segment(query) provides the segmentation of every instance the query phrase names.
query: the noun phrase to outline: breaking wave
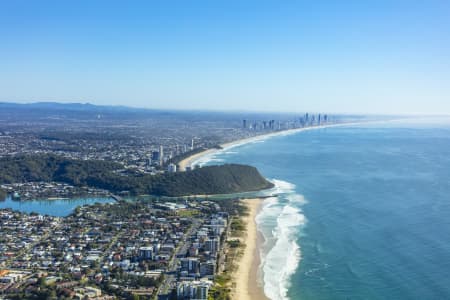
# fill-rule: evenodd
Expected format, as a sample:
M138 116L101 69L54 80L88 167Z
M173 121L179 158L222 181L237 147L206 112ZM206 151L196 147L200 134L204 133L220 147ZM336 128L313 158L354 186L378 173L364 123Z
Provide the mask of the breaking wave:
M306 218L303 214L301 207L306 201L302 195L296 194L294 185L288 182L277 180L271 180L275 185L273 191L276 197L267 198L264 203L263 207L256 219L259 229L263 234L265 242L261 250L261 266L263 277L264 291L267 297L273 300L281 300L288 299L287 294L290 284L290 279L296 270L301 258L300 246L297 242L299 232L306 222Z

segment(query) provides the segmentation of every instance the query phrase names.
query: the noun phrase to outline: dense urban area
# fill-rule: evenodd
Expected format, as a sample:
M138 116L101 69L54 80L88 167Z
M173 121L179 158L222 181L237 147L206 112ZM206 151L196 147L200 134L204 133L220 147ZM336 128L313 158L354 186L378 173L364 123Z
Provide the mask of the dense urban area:
M170 163L180 157L200 149L215 147L224 143L275 131L339 122L343 120L323 114L306 114L302 116L281 114L238 114L214 112L172 112L114 107L95 106L88 104L69 104L41 103L24 105L18 104L0 103L0 156L24 154L49 153L60 155L69 158L87 160L110 160L122 164L128 168L135 168L143 172L156 172L166 169Z
M30 201L38 199L61 199L77 197L112 197L116 202L77 207L69 216L60 217L2 209L0 213L0 299L230 299L230 273L235 268L234 259L244 247L240 235L245 228L240 218L245 214L246 209L238 198L216 199L207 196L181 197L191 195L225 194L266 189L272 186L254 167L239 165L229 165L197 168L193 167L181 172L178 163L184 158L207 149L220 148L223 143L284 130L338 123L346 120L322 114L285 115L245 114L145 110L122 107L104 107L87 104L64 104L51 103L23 104L0 103L0 200L8 197L14 201Z
M0 294L7 299L152 299L208 299L208 295L214 299L227 299L229 289L213 285L216 278L227 281L227 275L233 266L233 254L240 245L239 239L230 239L243 230L238 216L246 211L237 199L217 200L192 200L165 201L148 199L131 202L120 201L113 204L99 204L77 208L70 216L63 218L16 212L9 210L0 211L0 229L2 233L0 240Z

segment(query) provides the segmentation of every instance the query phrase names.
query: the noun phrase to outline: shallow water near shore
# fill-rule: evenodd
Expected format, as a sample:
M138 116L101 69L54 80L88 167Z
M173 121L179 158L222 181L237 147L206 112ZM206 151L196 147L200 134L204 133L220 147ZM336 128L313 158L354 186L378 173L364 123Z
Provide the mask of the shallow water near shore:
M258 227L263 232L266 242L262 249L265 291L271 299L450 299L450 279L447 275L450 262L450 168L450 124L441 122L397 122L382 124L372 124L312 130L286 136L273 137L262 142L235 147L232 151L216 154L213 158L221 162L245 163L256 166L262 174L276 183L278 197L268 198L257 218ZM214 159L206 164L215 164Z

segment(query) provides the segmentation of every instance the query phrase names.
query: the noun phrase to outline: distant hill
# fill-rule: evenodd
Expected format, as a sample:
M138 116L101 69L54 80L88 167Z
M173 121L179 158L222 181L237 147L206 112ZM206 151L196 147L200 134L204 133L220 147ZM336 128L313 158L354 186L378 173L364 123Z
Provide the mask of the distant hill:
M93 111L98 110L96 111L109 110L138 110L140 109L121 106L100 106L88 103L69 103L47 102L23 103L0 102L0 108L17 109L35 109L58 110L68 110L89 111Z
M256 168L248 165L230 164L204 167L187 172L173 173L168 173L163 176L164 180L153 186L153 194L175 196L185 195L218 194L225 194L245 192L262 190L273 187L273 184L269 182L260 174Z
M198 114L204 116L206 116L212 112L200 111L166 110L160 109L140 108L116 105L96 105L89 103L70 103L48 102L22 103L0 102L0 113L9 111L9 112L13 111L25 113L32 113L43 116L57 114L66 114L71 115L76 112L78 117L83 118L83 113L90 114L120 115L122 117L128 117L159 115L157 116L166 115L170 116L175 115L179 115L194 116ZM213 114L222 114L224 113L216 112Z
M273 187L272 183L268 182L254 167L236 164L228 164L220 166L209 166L187 172L169 173L158 175L153 175L138 173L121 174L115 171L121 169L121 165L113 162L103 161L88 161L69 159L53 155L29 155L0 158L0 184L39 181L50 181L63 182L77 186L87 186L105 189L113 193L118 193L126 191L133 195L150 194L164 196L178 196L204 194L227 194L261 190Z
M146 118L150 116L160 116L168 113L163 111L127 107L123 106L100 106L87 103L68 103L46 102L29 103L25 104L17 103L0 102L0 119L7 119L14 116L14 119L35 120L52 118L67 119L88 120L100 117L112 120L117 119L127 119Z
M100 115L105 118L110 120L119 119L126 119L159 118L180 118L186 120L215 121L219 118L222 120L232 120L245 118L260 119L273 118L283 120L290 120L298 116L298 113L279 113L245 112L231 111L227 112L199 110L154 109L146 108L140 108L116 105L96 105L89 103L71 103L49 102L21 103L5 102L0 102L0 119L7 119L10 117L28 120L52 118L56 117L61 118L85 120L89 120Z

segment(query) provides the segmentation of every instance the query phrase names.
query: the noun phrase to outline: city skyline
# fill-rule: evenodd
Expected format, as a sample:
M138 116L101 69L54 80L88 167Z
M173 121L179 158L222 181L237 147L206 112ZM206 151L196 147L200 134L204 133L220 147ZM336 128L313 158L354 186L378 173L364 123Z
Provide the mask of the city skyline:
M48 1L31 2L14 2L0 3L0 28L2 47L0 51L0 101L25 103L43 101L74 102L162 109L299 112L394 114L450 114L449 20L450 5L443 1L420 2L416 1L339 2L331 1L277 3L273 1L213 2L194 1L188 4L176 1L170 3L137 1L130 5L101 1L71 4Z

